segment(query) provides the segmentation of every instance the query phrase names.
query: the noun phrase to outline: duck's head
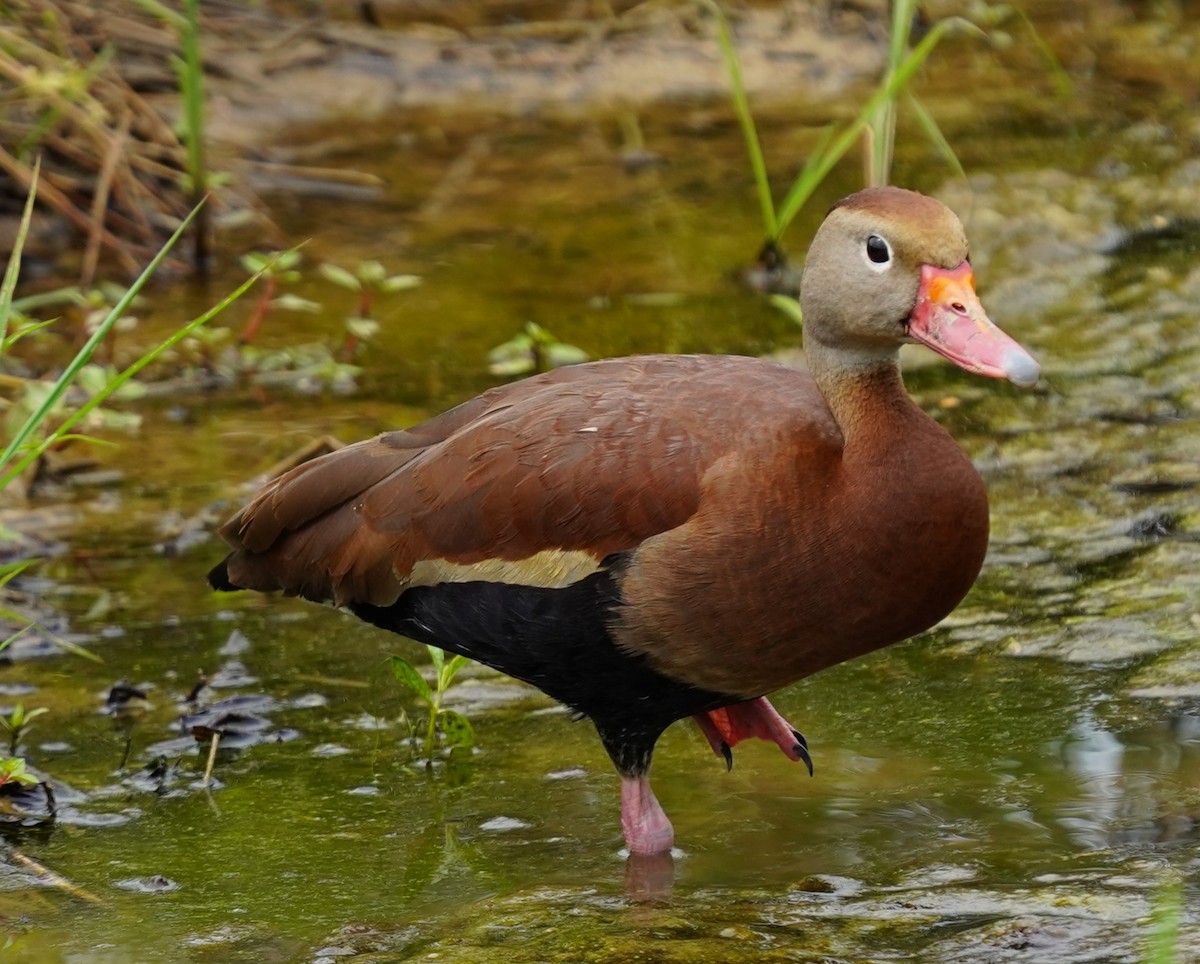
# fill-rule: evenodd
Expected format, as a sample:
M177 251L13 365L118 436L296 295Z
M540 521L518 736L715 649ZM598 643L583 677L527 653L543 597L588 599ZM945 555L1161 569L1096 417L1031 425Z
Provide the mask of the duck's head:
M802 276L801 297L807 349L846 367L867 367L892 359L900 343L920 342L970 372L1006 379L1025 388L1037 383L1039 366L1024 349L990 322L975 292L965 233L957 216L939 201L914 192L892 187L866 189L844 199L831 210L813 240Z

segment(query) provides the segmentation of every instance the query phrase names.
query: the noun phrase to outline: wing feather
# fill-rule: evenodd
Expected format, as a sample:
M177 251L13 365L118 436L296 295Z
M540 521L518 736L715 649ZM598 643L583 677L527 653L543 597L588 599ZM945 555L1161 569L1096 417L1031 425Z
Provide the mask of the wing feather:
M565 572L578 570L578 557L564 570L560 553L589 553L596 561L684 523L696 512L708 467L745 441L740 423L764 415L781 386L805 387L808 376L764 361L707 356L642 356L563 369L493 390L411 429L387 433L314 459L271 482L220 531L234 549L225 566L231 583L244 588L283 591L313 599L390 605L404 590L419 563L425 572L451 571L460 579L472 564L515 575L528 567L508 565L543 555Z

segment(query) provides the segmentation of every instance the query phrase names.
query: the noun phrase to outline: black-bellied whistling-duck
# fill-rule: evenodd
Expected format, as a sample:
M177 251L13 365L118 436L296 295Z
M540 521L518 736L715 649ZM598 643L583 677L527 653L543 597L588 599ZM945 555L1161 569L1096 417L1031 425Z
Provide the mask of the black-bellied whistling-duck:
M956 216L935 200L901 189L859 191L834 207L815 236L803 274L802 301L808 373L758 358L644 355L561 369L494 389L412 429L390 432L308 462L271 482L220 531L235 550L209 576L216 589L276 590L342 606L375 625L477 660L531 683L592 720L621 777L622 825L631 853L656 853L672 847L674 831L647 783L653 745L669 723L694 716L718 756L749 736L776 742L790 758L812 764L803 737L773 709L764 695L812 673L919 633L945 617L965 595L982 565L988 537L988 507L981 478L950 436L907 397L898 369L899 345L919 341L969 371L1032 386L1039 374L1033 358L989 321L975 293L965 234Z

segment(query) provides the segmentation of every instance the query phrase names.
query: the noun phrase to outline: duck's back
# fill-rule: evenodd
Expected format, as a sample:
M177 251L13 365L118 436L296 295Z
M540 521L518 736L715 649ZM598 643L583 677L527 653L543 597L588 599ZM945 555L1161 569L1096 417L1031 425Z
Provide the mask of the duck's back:
M682 525L699 510L713 469L732 460L763 459L789 436L833 453L840 442L836 426L808 373L768 361L737 356L666 356L637 356L565 368L495 389L410 429L386 433L310 461L269 484L220 531L235 550L225 562L224 581L240 588L275 590L338 603L390 604L410 585L490 579L560 586L580 578L611 554L635 549L649 538Z

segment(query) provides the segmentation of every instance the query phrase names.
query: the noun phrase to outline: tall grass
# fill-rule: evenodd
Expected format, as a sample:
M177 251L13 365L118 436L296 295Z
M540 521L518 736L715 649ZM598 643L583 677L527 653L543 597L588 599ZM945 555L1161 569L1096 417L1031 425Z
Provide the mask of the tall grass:
M154 0L132 0L138 7L162 20L179 34L182 55L174 59L182 103L182 113L179 134L184 144L186 155L186 189L190 197L194 216L193 265L198 274L206 274L209 266L211 225L208 206L201 203L208 194L211 179L207 164L206 143L206 105L199 14L199 0L182 0L183 15Z
M931 114L911 91L906 81L897 92L897 96L886 98L876 109L866 126L865 179L868 186L880 186L888 183L894 154L896 123L899 99L903 99L938 152L960 176L965 176L961 163ZM918 0L891 0L888 54L882 84L886 87L902 68L910 52L911 33L918 14ZM937 21L922 42L934 36L929 51L952 29L972 31L981 36L986 36L978 26L962 18L953 17Z
M260 273L254 274L206 312L186 323L123 370L111 376L84 402L59 418L57 414L60 403L120 319L197 215L195 208L179 225L173 234L111 309L47 391L41 394L37 405L17 428L0 455L0 491L5 488L50 448L67 438L75 427L148 365L218 315L239 298L257 281ZM5 333L0 345L7 352L19 335L8 335L13 297L36 194L38 168L35 166L35 181L27 202L10 261L0 288L0 332Z
M895 0L892 6L887 64L879 86L854 118L839 129L835 125L825 129L777 208L772 194L761 144L750 109L741 69L729 22L718 0L698 0L716 18L719 43L730 82L733 102L746 145L768 243L777 247L783 233L839 161L866 135L869 176L868 183L885 184L889 175L895 135L896 101L907 94L914 76L944 37L954 30L966 30L983 35L981 29L961 17L941 19L910 49L909 39L916 7L916 0ZM927 112L923 112L923 127L937 129ZM946 144L938 131L939 143Z

